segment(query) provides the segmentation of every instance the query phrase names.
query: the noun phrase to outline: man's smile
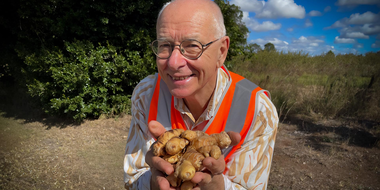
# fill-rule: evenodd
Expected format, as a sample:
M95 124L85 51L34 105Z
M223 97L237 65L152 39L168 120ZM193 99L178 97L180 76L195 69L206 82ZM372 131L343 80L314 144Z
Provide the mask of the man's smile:
M176 81L180 81L185 80L195 75L193 74L186 76L172 76L168 74L168 75L172 80Z

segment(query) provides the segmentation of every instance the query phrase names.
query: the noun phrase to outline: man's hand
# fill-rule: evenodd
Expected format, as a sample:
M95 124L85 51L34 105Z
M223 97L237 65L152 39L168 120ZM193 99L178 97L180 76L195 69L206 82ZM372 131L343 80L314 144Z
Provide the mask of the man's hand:
M145 158L146 163L150 166L152 174L150 184L151 189L154 190L158 189L163 190L174 190L175 188L170 187L169 181L165 178L165 174L169 175L173 173L174 169L172 165L168 162L157 156L154 156L152 150L149 150ZM150 132L156 139L167 130L158 122L156 121L152 121L148 123L148 128Z
M224 178L222 174L226 166L223 155L217 160L211 157L205 158L203 161L203 165L206 169L203 171L197 172L191 181L198 185L193 189L214 189L218 190L220 189L224 189ZM172 189L174 190L176 188L170 187L169 181L165 178L165 174L168 175L173 174L174 170L173 166L168 162L157 156L154 156L152 150L148 150L146 157L146 163L150 166L152 174L150 185L151 185L151 189L159 189L163 190ZM161 135L167 130L157 121L152 121L148 124L148 128L153 137L157 139ZM233 132L227 132L231 139L231 146L237 145L240 141L241 137L239 133Z
M202 189L213 190L213 189L217 190L224 189L224 179L223 175L222 175L224 171L226 166L225 167L226 164L224 160L224 155L221 155L219 159L217 160L211 157L205 158L203 161L203 166L207 169L201 172L197 172L191 181L195 184L199 184L193 189ZM239 133L233 132L228 132L229 137L230 135L231 141L231 146L233 146L237 145L240 141L241 137Z

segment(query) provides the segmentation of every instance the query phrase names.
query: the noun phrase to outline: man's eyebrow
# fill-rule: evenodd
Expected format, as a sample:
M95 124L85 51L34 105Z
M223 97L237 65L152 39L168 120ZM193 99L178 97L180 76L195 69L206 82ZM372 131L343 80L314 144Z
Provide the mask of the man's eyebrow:
M164 40L172 43L173 42L175 41L171 38L163 37L156 39L159 40ZM185 40L195 40L199 41L200 40L196 37L189 37L187 38L183 38L180 42L184 41Z

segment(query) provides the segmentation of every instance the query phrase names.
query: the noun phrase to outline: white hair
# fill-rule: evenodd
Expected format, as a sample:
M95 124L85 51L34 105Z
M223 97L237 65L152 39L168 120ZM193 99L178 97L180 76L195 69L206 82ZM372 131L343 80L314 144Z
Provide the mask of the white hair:
M218 39L224 36L226 36L226 28L225 28L223 15L221 11L219 6L214 2L212 1L218 8L220 14L215 15L214 13L213 15L214 19L214 27L216 31L215 34L215 38L219 38ZM172 0L164 4L159 13L157 19L157 25L162 13L167 6L177 0Z

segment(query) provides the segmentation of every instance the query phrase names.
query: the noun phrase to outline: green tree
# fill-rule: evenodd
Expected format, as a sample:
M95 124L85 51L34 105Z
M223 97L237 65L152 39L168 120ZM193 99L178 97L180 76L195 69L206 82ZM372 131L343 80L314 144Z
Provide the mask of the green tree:
M230 45L229 52L227 58L227 60L231 60L231 57L238 55L244 54L244 50L247 39L247 35L249 31L247 27L245 25L243 21L242 23L243 14L239 7L233 4L230 4L228 1L224 0L214 0L215 3L218 4L221 9L222 13L224 17L224 21L226 29L227 34L230 38Z
M326 55L327 56L335 57L334 51L333 53L332 50L329 50Z
M261 51L262 51L262 50L261 46L256 43L250 43L246 45L245 48L245 52L248 53L252 53L250 54L254 53L257 53Z
M0 74L12 76L20 80L21 85L27 87L29 92L32 96L38 97L46 112L56 114L63 114L79 120L90 117L97 117L101 114L119 113L127 108L129 97L137 83L147 75L156 72L155 57L148 44L156 38L155 26L158 13L163 4L170 0L143 0L139 1L129 0L120 1L116 0L16 0L14 1L2 1L0 5L3 14L0 17L0 28L7 36L1 49L4 55L0 63L2 67ZM225 19L227 34L231 39L230 51L227 60L236 55L243 54L248 30L242 21L243 14L237 6L229 4L226 0L214 0L220 6Z
M276 51L274 44L273 44L269 42L268 43L264 45L264 50L267 51Z
M114 0L85 0L81 1L71 0L17 0L2 2L2 9L14 10L8 15L1 15L0 27L9 35L6 41L8 46L2 47L17 53L8 53L18 56L21 61L10 66L9 70L21 71L17 76L24 76L23 86L27 86L30 94L39 98L46 112L50 113L67 115L79 120L89 117L97 117L101 114L117 113L126 109L129 97L135 85L144 77L156 71L156 66L153 55L148 44L155 39L155 27L158 11L167 0L150 1L146 0L139 1L127 0L122 1Z

